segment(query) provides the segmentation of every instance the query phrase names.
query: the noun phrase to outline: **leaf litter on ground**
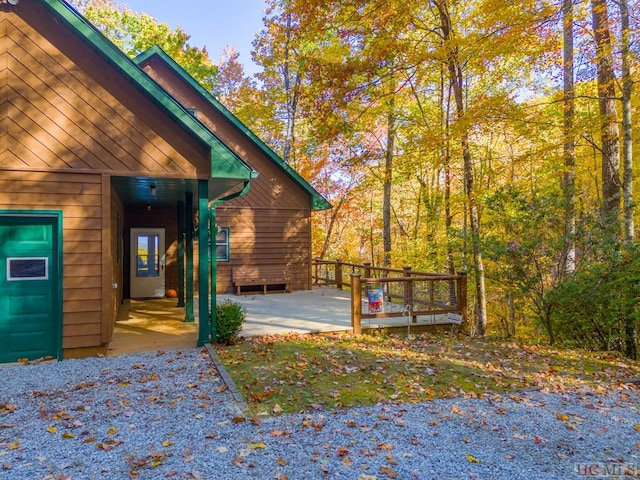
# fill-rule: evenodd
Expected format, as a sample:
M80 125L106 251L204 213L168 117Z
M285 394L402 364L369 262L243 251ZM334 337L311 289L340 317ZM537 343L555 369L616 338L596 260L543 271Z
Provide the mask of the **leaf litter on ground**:
M623 359L612 353L596 353L503 341L481 340L450 336L353 335L345 333L273 335L246 339L234 345L216 347L219 356L255 413L265 415L371 405L381 402L412 403L442 398L474 397L495 393L537 389L547 392L561 392L573 389L606 389L608 385L640 377L640 368L637 363Z

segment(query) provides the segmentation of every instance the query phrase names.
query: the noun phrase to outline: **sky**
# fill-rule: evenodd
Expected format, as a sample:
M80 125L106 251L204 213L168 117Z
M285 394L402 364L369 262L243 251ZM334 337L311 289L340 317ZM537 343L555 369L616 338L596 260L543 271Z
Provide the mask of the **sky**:
M130 10L147 13L161 23L167 23L173 30L177 24L190 36L189 45L200 48L206 46L209 56L213 62L217 64L224 50L227 45L234 46L240 55L239 61L244 65L246 75L254 74L258 69L251 61L252 43L256 34L262 29L265 6L265 0L121 0Z

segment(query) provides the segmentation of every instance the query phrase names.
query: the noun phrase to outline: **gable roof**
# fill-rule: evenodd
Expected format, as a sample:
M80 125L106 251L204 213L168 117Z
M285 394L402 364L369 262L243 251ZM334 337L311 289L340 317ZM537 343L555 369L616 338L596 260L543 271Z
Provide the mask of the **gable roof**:
M172 120L195 139L210 149L211 155L211 180L224 179L225 188L255 178L258 174L230 149L161 87L121 50L76 10L63 0L38 0L58 19L85 43L157 106L169 116ZM217 194L225 193L217 190Z
M311 196L311 209L316 210L322 210L331 208L331 204L288 164L223 105L164 51L156 45L135 57L134 62L141 67L153 57L157 57L204 99L246 138L252 142L260 151L285 173L299 186Z

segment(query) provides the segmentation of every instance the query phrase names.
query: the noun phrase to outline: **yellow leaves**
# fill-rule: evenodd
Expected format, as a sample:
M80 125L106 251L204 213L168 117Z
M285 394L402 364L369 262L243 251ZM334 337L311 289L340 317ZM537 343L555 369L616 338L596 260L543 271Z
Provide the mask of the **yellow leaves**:
M253 450L261 449L265 449L266 447L267 446L263 443L253 443L255 444L250 444L248 447L248 449Z
M48 433L52 433L53 434L57 433L58 430L57 427L51 426L46 429L46 430Z
M465 456L466 460L470 463L480 463L480 460L473 456L469 454L466 454Z
M8 445L8 449L10 450L14 450L18 449L20 445L18 440L17 440Z
M107 435L112 436L118 433L118 429L116 428L111 428L107 431Z
M61 437L65 439L72 439L76 438L75 434L74 434L70 432L66 432L62 434Z
M165 440L162 442L162 446L166 448L167 447L174 445L174 442L173 442L169 440Z
M17 405L13 404L5 403L0 403L0 416L5 415L11 413L17 409Z
M572 422L570 417L569 415L556 413L555 416L558 420L562 421L566 428L570 429L575 431L578 428L576 424L582 422L582 419L578 417L574 417Z
M640 425L638 424L634 425L634 427L635 431L640 432Z

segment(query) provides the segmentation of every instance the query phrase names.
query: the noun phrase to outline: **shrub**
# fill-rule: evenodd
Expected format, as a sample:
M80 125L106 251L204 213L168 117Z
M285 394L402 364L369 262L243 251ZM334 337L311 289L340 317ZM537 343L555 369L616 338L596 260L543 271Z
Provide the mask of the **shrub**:
M640 330L640 250L633 248L620 254L614 254L605 259L587 264L556 288L548 292L547 299L553 307L553 321L559 340L570 345L592 350L601 350L618 351L633 359L637 357L637 337Z
M227 299L223 302L216 305L216 335L214 340L218 343L231 344L238 338L245 316L244 308L240 305Z

